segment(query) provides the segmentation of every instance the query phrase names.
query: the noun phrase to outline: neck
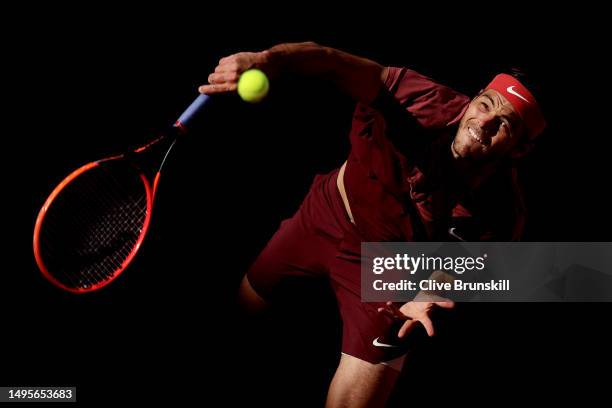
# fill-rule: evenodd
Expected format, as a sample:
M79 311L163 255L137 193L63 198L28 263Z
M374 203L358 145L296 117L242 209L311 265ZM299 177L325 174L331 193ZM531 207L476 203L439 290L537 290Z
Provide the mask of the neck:
M466 188L470 190L476 189L478 187L495 172L499 165L499 163L491 162L477 162L465 159L454 154L454 151L451 160L452 164L452 168L460 183Z

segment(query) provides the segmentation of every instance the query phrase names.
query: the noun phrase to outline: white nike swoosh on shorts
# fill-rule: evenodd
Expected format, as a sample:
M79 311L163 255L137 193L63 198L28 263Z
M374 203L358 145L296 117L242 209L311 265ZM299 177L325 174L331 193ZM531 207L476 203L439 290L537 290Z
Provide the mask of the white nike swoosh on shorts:
M377 347L387 347L394 348L398 346L382 343L378 341L379 337L378 337L374 339L372 344Z

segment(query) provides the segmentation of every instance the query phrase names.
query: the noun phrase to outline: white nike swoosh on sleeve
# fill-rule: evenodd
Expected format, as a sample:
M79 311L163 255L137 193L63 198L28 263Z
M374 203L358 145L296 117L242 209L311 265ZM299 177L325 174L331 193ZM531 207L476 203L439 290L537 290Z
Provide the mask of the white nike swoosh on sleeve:
M450 235L457 239L461 241L465 241L465 239L464 239L458 235L457 235L455 231L456 229L457 228L453 227L449 229L449 235Z

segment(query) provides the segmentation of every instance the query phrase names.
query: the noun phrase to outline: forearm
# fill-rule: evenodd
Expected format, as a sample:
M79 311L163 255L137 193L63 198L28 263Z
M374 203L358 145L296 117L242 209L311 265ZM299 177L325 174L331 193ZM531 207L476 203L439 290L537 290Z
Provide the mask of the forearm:
M374 61L331 48L322 46L312 42L294 43L280 44L269 49L264 52L270 65L277 72L289 72L306 76L312 76L331 81L342 91L346 93L357 101L368 104L374 100L386 78L387 69Z

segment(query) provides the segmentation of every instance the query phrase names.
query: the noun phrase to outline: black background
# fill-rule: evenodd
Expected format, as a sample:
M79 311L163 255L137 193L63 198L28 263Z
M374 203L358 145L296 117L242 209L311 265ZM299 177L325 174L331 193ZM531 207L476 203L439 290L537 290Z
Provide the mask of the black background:
M125 399L227 401L215 405L249 404L321 406L339 355L340 327L333 299L324 287L304 292L260 320L240 321L234 310L235 291L241 276L283 219L293 214L315 175L337 168L346 158L352 101L328 85L302 78L281 78L272 83L269 98L260 105L246 105L234 97L222 98L202 129L181 141L167 163L158 193L152 230L135 263L113 285L93 294L78 297L58 290L42 278L32 257L31 238L37 212L54 185L78 165L145 143L179 115L221 57L240 51L261 50L281 42L310 40L365 56L387 65L408 66L471 95L485 85L500 65L521 63L532 70L545 88L549 128L532 156L525 161L521 174L526 186L530 217L527 241L609 241L609 132L607 124L603 29L595 11L558 10L537 14L517 6L511 10L521 23L514 27L497 13L482 15L391 9L333 13L314 7L275 18L271 9L242 9L242 19L230 4L221 10L83 8L14 10L4 17L20 23L4 27L8 41L4 101L4 259L0 289L2 317L0 385L77 385L80 403ZM602 392L595 368L609 361L609 304L466 304L446 334L430 342L401 377L393 404L415 398L431 401L487 401L482 390L524 401L528 390L545 400L563 395Z

